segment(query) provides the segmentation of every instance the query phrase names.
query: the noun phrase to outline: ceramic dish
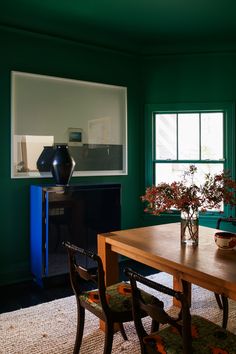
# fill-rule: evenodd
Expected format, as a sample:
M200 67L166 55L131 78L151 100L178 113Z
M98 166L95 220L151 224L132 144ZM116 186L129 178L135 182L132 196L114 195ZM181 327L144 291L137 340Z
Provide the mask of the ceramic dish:
M219 249L226 250L232 250L236 245L236 235L235 233L227 232L216 232L214 236L215 242Z

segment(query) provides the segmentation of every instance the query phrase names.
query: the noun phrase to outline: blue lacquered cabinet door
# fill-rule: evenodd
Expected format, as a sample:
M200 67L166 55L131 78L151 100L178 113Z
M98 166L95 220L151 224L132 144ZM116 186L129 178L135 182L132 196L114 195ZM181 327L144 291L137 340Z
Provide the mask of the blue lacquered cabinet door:
M31 186L30 191L30 247L31 267L31 271L37 283L41 284L43 275L45 271L44 252L45 247L44 240L42 236L44 234L45 222L43 207L43 191L41 187L37 186Z

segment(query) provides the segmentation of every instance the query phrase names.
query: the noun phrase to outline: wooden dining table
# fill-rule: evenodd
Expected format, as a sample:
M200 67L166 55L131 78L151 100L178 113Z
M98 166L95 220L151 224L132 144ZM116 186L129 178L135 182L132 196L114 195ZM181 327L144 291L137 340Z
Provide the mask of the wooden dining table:
M195 246L182 245L180 241L180 223L170 223L161 225L136 228L107 233L98 235L98 253L102 260L104 268L106 285L112 284L118 281L119 277L119 265L118 260L119 255L125 256L161 271L169 273L173 276L173 285L175 289L182 289L181 284L182 279L188 282L190 289L192 283L216 293L224 295L232 299L236 300L236 249L230 250L219 250L214 241L214 235L217 230L212 228L201 226L199 228L199 244ZM189 295L191 298L191 291Z

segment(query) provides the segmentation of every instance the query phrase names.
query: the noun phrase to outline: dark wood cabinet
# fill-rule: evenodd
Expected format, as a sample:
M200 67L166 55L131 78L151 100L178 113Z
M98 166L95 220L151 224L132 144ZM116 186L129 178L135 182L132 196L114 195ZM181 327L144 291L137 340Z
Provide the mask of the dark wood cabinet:
M31 269L33 276L38 284L42 286L46 278L68 273L67 253L61 243L66 240L88 250L97 252L97 234L110 231L120 230L121 224L121 203L120 199L121 187L119 184L101 184L97 185L75 185L58 187L56 186L40 186L32 185L30 192L30 232L31 254ZM93 264L84 258L85 265L92 268Z

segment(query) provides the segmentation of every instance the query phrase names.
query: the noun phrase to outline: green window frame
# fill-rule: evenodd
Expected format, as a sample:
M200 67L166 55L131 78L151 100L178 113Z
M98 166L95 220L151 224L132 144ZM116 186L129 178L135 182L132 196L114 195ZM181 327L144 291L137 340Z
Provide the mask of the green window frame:
M216 163L222 163L225 170L230 170L232 178L235 178L235 114L234 105L231 103L214 103L192 103L164 104L150 104L146 105L145 134L145 187L155 184L156 177L155 174L155 168L156 164L175 163L189 163L193 164ZM207 160L201 159L201 155L198 159L181 160L177 158L175 159L164 159L158 160L156 158L155 145L156 147L155 138L155 118L156 114L173 114L198 113L201 115L203 113L215 113L219 112L223 113L223 158L218 160ZM232 212L229 207L224 207L224 216L232 215ZM217 215L220 213L210 211L204 215ZM235 217L235 210L234 215Z

